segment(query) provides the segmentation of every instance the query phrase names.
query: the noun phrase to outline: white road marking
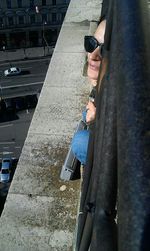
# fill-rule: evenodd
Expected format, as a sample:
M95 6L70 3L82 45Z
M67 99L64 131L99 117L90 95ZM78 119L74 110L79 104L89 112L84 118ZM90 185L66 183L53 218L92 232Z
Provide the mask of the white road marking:
M32 69L34 67L21 67L21 70L25 70Z
M41 77L46 76L46 72L44 73L36 75L38 74L31 74L23 75L19 75L20 80L21 78L25 78L38 77L36 76ZM13 81L9 81L5 79L4 81L3 79L3 83L10 83Z
M15 124L8 124L6 125L1 125L0 128L6 127L10 127L14 125Z
M40 61L38 62L50 60L51 59L51 55L47 58L43 58L35 59L31 59L23 61L23 59L18 61L17 63L15 62L11 62L17 66L19 66L20 62L22 64L28 64L30 62L36 62ZM7 62L5 63L1 61L3 60L0 60L0 64L1 66L6 65L8 66L9 69L9 63Z
M4 155L12 154L14 152L3 152L3 156Z
M3 85L8 84L13 84L11 83L16 81L13 79L8 79L10 80L3 79L2 82ZM30 79L32 77L36 77L38 76L35 74L30 75L32 74L28 75L24 75L20 78L25 78L22 80L26 80L26 82L28 77ZM40 77L46 76L46 72L45 74L43 74L37 75ZM43 81L44 83L44 80ZM2 85L2 87L3 87L3 86Z
M4 145L9 144L15 144L15 141L11 141L9 142L0 142L0 145L6 144Z
M10 86L2 87L2 91L4 89L14 88L19 87L24 87L34 85L39 85L44 83L42 82L33 82L35 83L30 83L19 85L14 85Z

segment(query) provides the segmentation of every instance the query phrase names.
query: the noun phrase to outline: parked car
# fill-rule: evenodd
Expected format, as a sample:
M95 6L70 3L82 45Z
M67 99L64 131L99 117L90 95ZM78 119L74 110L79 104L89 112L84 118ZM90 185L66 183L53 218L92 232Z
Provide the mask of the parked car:
M16 110L19 111L26 109L26 105L25 98L23 97L18 97L14 98L14 101L16 106Z
M7 98L9 99L4 99L5 104L6 108L6 110L11 112L14 111L15 111L15 103L13 99L11 98Z
M27 108L35 108L37 104L38 100L37 95L35 94L33 95L29 95L25 97Z
M10 180L10 176L11 162L12 164L11 158L3 158L2 163L2 165L0 175L0 181L4 183L9 182Z
M4 75L7 76L12 76L21 74L21 69L17 67L12 67L4 71Z

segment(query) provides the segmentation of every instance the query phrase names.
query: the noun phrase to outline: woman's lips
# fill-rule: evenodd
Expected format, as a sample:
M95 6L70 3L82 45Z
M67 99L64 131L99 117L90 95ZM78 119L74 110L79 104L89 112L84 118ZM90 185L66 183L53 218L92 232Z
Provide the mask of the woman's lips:
M91 69L97 71L99 68L97 65L89 63L90 70Z

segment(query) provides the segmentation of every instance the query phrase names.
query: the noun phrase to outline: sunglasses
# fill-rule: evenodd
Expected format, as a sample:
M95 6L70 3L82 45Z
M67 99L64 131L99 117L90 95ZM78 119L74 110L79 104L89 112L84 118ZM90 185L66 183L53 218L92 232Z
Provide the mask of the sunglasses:
M102 51L103 43L99 43L95 37L93 36L85 36L84 39L84 45L85 51L91 53L98 47L100 47L100 54L102 54Z

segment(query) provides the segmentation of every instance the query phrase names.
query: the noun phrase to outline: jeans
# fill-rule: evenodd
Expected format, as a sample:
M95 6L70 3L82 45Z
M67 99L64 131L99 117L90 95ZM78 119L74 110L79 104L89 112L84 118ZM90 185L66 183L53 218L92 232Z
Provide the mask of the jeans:
M81 162L81 164L85 165L86 163L87 152L89 139L89 130L83 130L79 131L75 133L73 138L72 141L72 150L77 159Z

